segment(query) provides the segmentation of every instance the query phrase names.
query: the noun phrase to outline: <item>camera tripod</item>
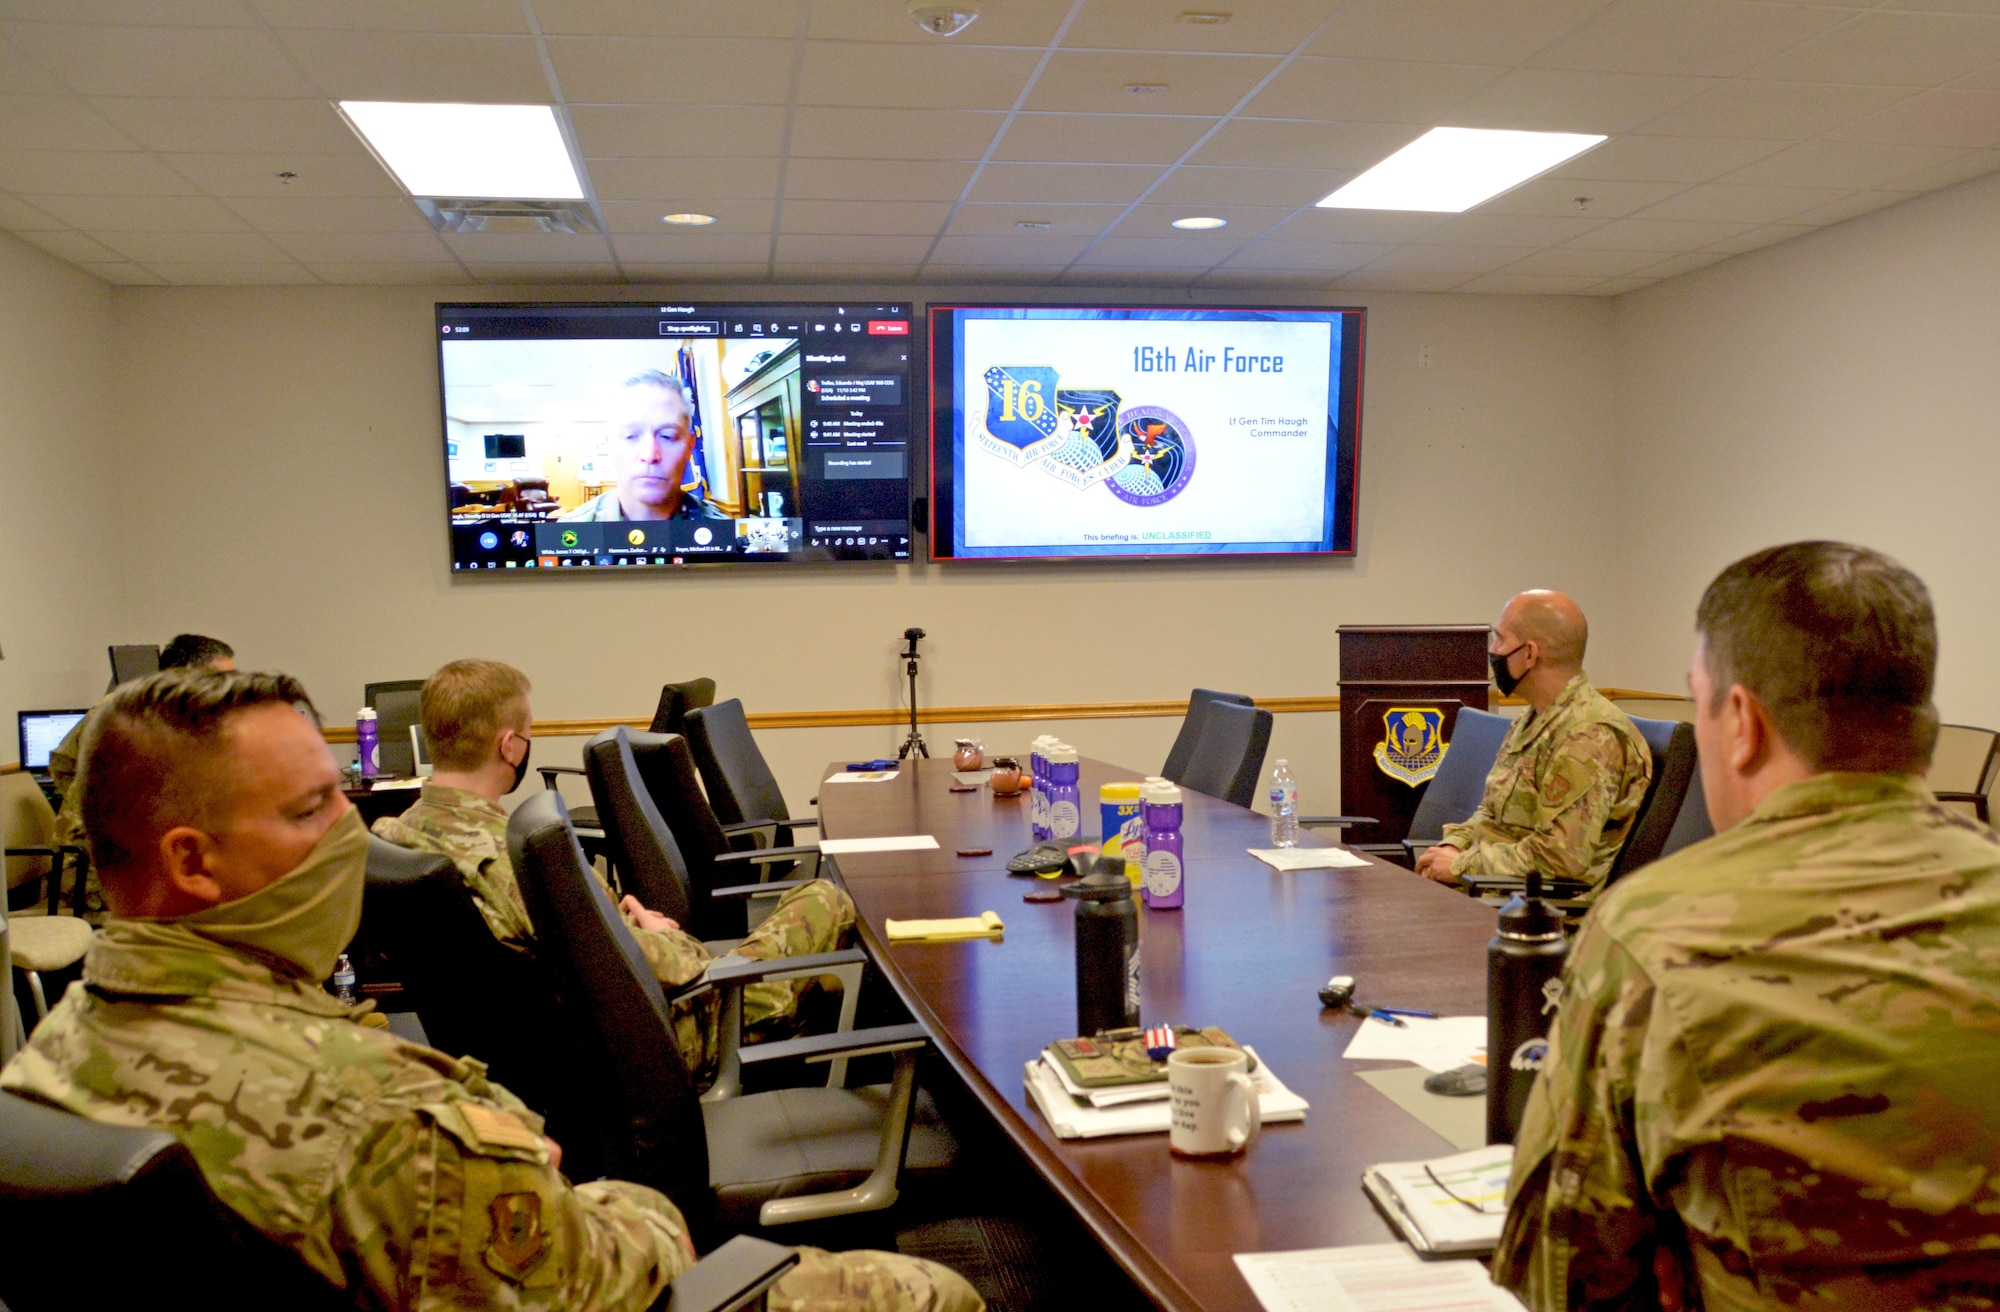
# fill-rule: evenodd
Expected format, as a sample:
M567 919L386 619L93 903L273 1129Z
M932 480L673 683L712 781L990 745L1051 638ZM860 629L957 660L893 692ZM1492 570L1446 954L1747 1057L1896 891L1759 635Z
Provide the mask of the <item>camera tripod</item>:
M905 672L909 685L909 731L898 752L898 759L909 759L913 754L928 759L928 748L918 726L918 706L917 681L921 656L917 649L918 641L927 635L922 628L912 627L904 631L906 646L900 657L905 661Z

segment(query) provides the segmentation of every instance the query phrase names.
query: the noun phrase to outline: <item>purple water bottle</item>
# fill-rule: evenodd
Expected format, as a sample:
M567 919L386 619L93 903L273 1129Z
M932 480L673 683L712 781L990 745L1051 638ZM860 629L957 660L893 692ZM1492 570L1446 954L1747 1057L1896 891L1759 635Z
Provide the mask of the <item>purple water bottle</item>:
M1046 753L1049 745L1056 740L1044 734L1033 741L1030 754L1030 815L1032 839L1036 842L1046 841L1052 837L1048 821L1048 786Z
M1047 825L1050 837L1058 840L1075 838L1079 833L1081 821L1078 754L1074 748L1064 743L1054 743L1046 751L1046 767L1049 777L1047 792Z
M363 777L374 778L379 774L379 749L377 712L372 708L363 708L357 713L356 734L359 761Z
M1144 878L1148 907L1155 910L1180 909L1184 903L1183 839L1180 831L1183 812L1181 790L1171 783L1148 785L1141 795L1147 827L1147 849L1144 864Z
M1148 809L1144 802L1150 790L1157 785L1164 785L1172 782L1161 776L1147 776L1141 784L1141 804L1139 810L1139 836L1136 856L1141 869L1141 876L1138 894L1141 905L1150 905L1150 893L1143 877L1144 859L1150 843L1151 829L1147 819Z

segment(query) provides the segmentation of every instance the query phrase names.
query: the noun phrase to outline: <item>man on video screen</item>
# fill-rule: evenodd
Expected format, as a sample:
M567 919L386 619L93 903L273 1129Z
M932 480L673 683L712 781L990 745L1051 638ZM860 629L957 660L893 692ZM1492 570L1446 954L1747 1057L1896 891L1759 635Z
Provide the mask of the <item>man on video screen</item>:
M557 518L564 521L637 521L675 519L727 520L732 517L710 505L702 495L697 479L694 486L683 486L696 443L687 396L681 381L659 370L647 370L626 379L619 391L611 442L617 485Z

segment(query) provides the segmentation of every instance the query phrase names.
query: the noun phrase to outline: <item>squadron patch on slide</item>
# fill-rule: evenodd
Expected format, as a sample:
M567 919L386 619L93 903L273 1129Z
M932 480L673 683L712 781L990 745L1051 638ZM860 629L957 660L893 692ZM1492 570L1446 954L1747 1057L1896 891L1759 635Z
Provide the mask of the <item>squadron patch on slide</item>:
M1412 787L1433 778L1449 746L1442 739L1443 710L1435 707L1391 707L1384 713L1385 737L1375 747L1373 756L1382 773Z
M980 448L1023 468L1033 465L1053 478L1081 490L1103 483L1116 498L1135 506L1156 506L1177 496L1192 479L1195 447L1187 424L1162 407L1141 405L1120 412L1121 395L1112 389L1059 388L1059 371L1047 366L992 366L982 374L989 395L984 424L969 434Z

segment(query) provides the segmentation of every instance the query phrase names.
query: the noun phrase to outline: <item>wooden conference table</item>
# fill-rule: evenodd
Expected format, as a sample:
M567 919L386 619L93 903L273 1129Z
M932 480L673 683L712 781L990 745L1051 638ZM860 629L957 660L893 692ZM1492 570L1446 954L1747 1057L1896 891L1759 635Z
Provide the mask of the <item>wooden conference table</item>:
M1304 1123L1271 1125L1243 1157L1224 1163L1176 1160L1162 1135L1070 1141L1058 1140L1024 1090L1024 1068L1049 1042L1075 1032L1074 901L1026 904L1022 892L1041 881L1007 874L1005 859L1030 845L1026 800L950 791L951 762L907 762L894 782L822 785L818 804L824 838L934 834L939 850L840 855L837 866L859 909L861 936L893 986L985 1108L1148 1296L1169 1309L1257 1309L1257 1301L1233 1264L1232 1254L1391 1241L1397 1237L1360 1190L1360 1173L1367 1164L1445 1155L1452 1145L1355 1076L1380 1064L1345 1061L1341 1056L1360 1021L1345 1011L1322 1011L1315 992L1334 973L1356 976L1359 1000L1463 1015L1484 1013L1484 949L1494 930L1494 909L1384 862L1361 869L1276 873L1245 851L1269 845L1269 818L1200 794L1185 792L1186 905L1182 911L1141 911L1143 1014L1146 1023L1218 1024L1260 1053L1277 1076L1312 1105ZM884 920L977 915L989 909L1006 922L1003 940L887 945ZM1139 774L1087 759L1081 771L1087 833L1093 833L1097 786ZM958 858L958 848L991 848L991 857Z

